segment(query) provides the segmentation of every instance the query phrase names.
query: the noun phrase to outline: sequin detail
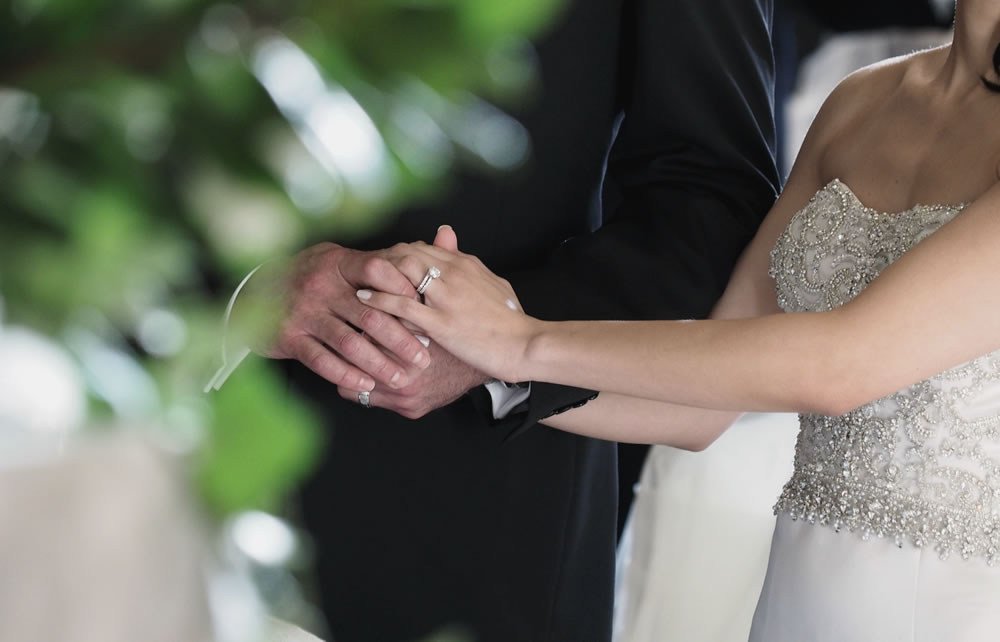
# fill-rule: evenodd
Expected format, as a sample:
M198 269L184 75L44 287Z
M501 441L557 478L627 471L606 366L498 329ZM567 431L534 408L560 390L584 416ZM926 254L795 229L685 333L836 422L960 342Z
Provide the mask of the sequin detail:
M993 566L1000 560L1000 350L968 362L838 417L801 414L793 476L784 488L774 509L792 517L869 537L891 537L899 545L932 546L944 559L954 552L964 558L981 558ZM956 216L964 206L919 205L895 215L866 208L846 185L834 179L793 217L771 253L771 276L775 279L779 305L786 311L826 311L850 301L898 257Z

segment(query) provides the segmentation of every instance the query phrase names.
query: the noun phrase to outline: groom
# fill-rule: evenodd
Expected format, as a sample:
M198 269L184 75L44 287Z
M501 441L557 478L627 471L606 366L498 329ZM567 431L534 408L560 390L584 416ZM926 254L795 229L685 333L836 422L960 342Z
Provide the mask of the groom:
M396 242L432 238L439 223L452 223L468 251L511 281L526 311L548 319L641 319L705 317L722 291L735 261L776 196L779 180L773 163L771 0L576 0L538 47L543 92L518 115L531 134L535 152L529 165L511 176L462 175L441 203L409 211L355 250L322 243L299 253L285 278L288 312L276 342L257 349L266 356L288 359L291 384L317 402L332 435L324 461L302 495L303 517L314 538L324 610L338 642L415 640L453 623L481 642L601 642L610 638L617 502L616 445L535 426L538 419L587 402L593 392L544 384L484 387L485 377L431 344L428 358L413 362L423 347L391 317L361 317L354 291L362 287L412 293L412 286L395 271L383 250ZM332 384L349 383L359 370L377 382L366 409L348 387L337 398ZM262 275L254 275L241 297L266 296Z

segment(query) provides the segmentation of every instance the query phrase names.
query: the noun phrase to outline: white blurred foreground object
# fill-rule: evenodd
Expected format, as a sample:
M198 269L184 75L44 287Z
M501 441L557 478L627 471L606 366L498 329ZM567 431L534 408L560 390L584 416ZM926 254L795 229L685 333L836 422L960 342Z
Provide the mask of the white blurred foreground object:
M295 626L283 621L272 618L269 622L268 636L265 638L267 642L322 642L320 639L310 634Z
M704 452L690 452L663 446L652 447L636 491L636 498L619 548L614 642L661 642L668 639L689 642L733 642L746 640L765 575L775 518L772 508L784 482L791 476L797 423L795 414L749 414L741 419Z
M23 642L313 642L319 640L292 625L265 617L265 610L245 566L252 553L276 564L286 560L294 549L293 536L279 519L258 512L234 516L245 551L236 554L213 554L211 531L199 517L183 448L163 448L146 437L155 431L112 426L100 432L81 430L87 418L86 388L80 367L63 347L30 329L0 325L0 640Z
M139 440L113 438L75 446L66 455L33 465L13 466L0 472L0 629L0 639L27 642L144 642L209 641L214 638L205 590L206 539L198 526L178 462Z
M25 328L0 325L0 454L9 455L15 451L34 447L40 443L57 441L83 424L86 412L86 400L82 378L74 362L65 350L45 337Z
M196 513L182 458L125 432L71 444L63 454L0 470L0 640L26 642L319 642L315 637L290 624L267 618L251 584L238 570L221 568L211 552L211 537Z

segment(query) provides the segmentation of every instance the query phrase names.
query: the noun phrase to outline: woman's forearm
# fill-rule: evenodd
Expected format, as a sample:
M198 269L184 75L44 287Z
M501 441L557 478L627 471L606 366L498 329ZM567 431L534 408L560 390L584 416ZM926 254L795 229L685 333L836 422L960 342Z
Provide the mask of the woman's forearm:
M1000 186L995 186L949 222L894 261L856 297L831 311L773 314L750 319L686 322L533 323L527 336L524 361L518 373L527 378L716 409L811 412L840 414L1000 348L1000 290L989 286L1000 272Z
M689 450L699 451L707 447L727 429L742 414L737 412L710 410L626 396L613 393L601 393L597 398L583 406L542 420L545 425L584 436L629 443L661 444Z
M540 322L527 350L522 379L547 381L648 399L722 410L745 411L803 411L830 414L842 410L842 401L830 393L829 378L838 376L843 360L832 358L843 330L833 312L820 314L780 314L736 321L568 322L556 323Z

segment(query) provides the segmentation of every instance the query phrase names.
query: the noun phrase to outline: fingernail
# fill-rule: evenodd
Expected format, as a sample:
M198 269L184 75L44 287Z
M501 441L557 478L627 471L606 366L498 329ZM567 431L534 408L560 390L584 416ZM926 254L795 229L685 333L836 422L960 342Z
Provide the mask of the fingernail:
M373 391L375 385L375 381L371 379L365 378L361 378L359 382L360 387L364 390L369 392Z
M389 382L391 387L397 388L401 387L401 383L403 376L401 372L397 371L392 377Z
M428 348L430 344L430 339L423 335L416 334L415 337L425 348Z
M443 224L438 227L438 231L442 230L443 229L450 229L451 227L451 226L447 224Z
M371 299L372 295L372 291L365 289L361 289L356 292L357 297L361 300L366 301Z
M507 299L506 302L507 307L513 310L517 312L518 308L515 302L511 299Z

